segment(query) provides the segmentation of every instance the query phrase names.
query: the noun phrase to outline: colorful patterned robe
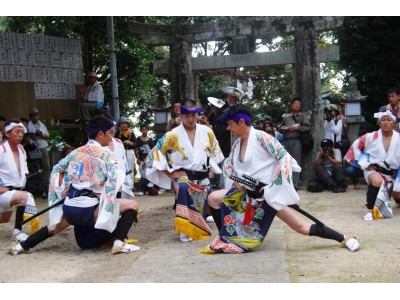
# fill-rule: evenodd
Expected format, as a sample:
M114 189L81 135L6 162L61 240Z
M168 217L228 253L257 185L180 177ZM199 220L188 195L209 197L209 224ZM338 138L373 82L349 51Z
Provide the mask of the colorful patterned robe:
M201 251L201 253L214 253L218 252L231 253L242 253L247 252L261 245L277 212L288 205L295 204L299 201L299 197L293 185L292 176L293 171L299 172L301 169L297 163L277 140L265 132L257 130L252 127L250 133L243 163L239 160L241 140L237 140L234 144L229 158L225 161L224 170L224 175L226 179L226 188L231 188L222 200L221 213L223 223L222 229L211 244ZM229 178L231 174L245 180L243 174L247 175L266 184L262 198L254 199L233 187L233 181Z
M93 140L89 140L87 144L73 151L65 158L59 161L52 169L49 191L49 206L65 198L64 192L68 186L72 184L77 189L89 189L96 193L100 193L99 213L94 228L103 229L113 233L119 219L119 205L116 201L116 194L123 181L122 171L119 166L115 158L97 142ZM50 220L49 225L51 226L60 223L62 216L62 204L50 210L49 216ZM62 184L60 186L58 180L60 171L66 173ZM82 198L82 203L86 200Z
M163 188L167 189L171 188L171 179L162 171L167 170L171 173L182 168L189 170L203 172L208 172L209 167L216 174L222 173L218 165L224 158L214 134L210 128L200 124L196 124L196 129L194 145L191 144L183 124L166 133L157 143L147 156L147 165L146 178L153 183ZM204 219L204 215L207 203L206 199L210 191L210 182L208 178L200 180L194 180L190 177L185 176L176 180L179 186L179 192L177 196L176 203L175 232L183 233L194 240L206 238L211 235L211 230Z

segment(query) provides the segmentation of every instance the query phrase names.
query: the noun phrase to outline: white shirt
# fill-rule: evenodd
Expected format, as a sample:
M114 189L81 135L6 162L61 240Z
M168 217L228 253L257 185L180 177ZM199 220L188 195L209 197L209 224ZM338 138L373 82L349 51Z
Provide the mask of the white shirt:
M104 101L104 94L103 89L99 82L96 81L93 85L89 86L89 92L84 94L84 100L89 102Z
M342 130L343 128L343 124L342 120L337 120L337 124L335 124L334 120L329 121L329 123L326 119L324 122L324 132L325 130L324 138L332 140L334 143L337 142L341 141ZM336 140L335 138L336 135Z

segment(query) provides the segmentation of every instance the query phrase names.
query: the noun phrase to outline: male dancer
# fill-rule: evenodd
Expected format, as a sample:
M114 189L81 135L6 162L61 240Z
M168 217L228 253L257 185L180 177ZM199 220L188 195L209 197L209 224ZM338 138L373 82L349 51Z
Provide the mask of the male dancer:
M13 207L16 206L16 212L15 223L12 235L13 239L20 241L25 241L29 235L21 231L22 227L21 223L24 218L25 213L27 218L36 213L35 201L31 193L22 190L25 186L28 173L26 152L20 144L24 135L27 131L25 127L20 120L10 120L5 123L4 129L6 141L0 145L0 223L6 223L10 221L12 215ZM40 226L38 218L34 218L30 223L38 228L32 228L31 233L37 230Z
M294 205L300 200L293 185L292 170L301 171L297 163L277 140L266 132L255 130L251 125L251 115L249 109L240 103L231 107L224 115L228 122L228 128L238 139L233 146L230 156L226 161L224 167L224 173L229 176L234 175L240 179L232 182L228 177L226 183L229 188L211 193L208 198L209 207L219 231L219 233L211 244L201 251L201 253L214 253L218 252L231 253L244 253L261 245L276 215L293 229L301 234L335 240L344 245L351 251L359 249L359 241L354 238L347 239L344 235L326 226L320 222L311 224L303 220L296 211L288 206ZM245 180L247 175L254 180L256 189L237 182ZM260 182L265 183L264 187L260 189Z
M175 229L177 233L180 233L180 241L185 242L207 238L211 235L211 230L205 220L205 213L207 208L206 198L211 189L209 177L209 172L221 173L218 163L224 159L217 140L212 130L207 126L197 123L198 115L201 111L193 100L186 100L181 108L181 113L182 123L171 131L166 133L163 138L158 141L157 144L148 155L146 160L147 164L146 176L149 181L163 188L169 189L171 185L171 178L174 179L178 186L176 198L176 206Z
M125 242L128 233L137 216L138 204L135 200L121 199L116 199L116 194L125 177L118 175L124 172L119 169L118 163L110 158L110 153L103 148L111 143L114 130L114 123L109 119L102 116L91 120L89 124L89 140L87 144L73 151L53 168L51 184L49 190L49 204L53 204L63 198L67 194L64 204L51 210L49 226L44 227L23 242L17 244L13 243L10 248L10 254L16 255L22 252L26 251L73 224L77 244L83 249L88 248L98 247L110 239L115 238L114 244L112 248L112 254L125 253L139 250L139 247ZM64 182L65 189L61 190Z

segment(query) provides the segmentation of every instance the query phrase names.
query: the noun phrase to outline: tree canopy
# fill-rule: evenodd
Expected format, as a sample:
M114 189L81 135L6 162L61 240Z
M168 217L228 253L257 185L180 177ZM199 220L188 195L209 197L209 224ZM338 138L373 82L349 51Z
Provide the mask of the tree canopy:
M376 128L376 121L373 120L373 113L378 111L380 106L388 103L387 90L392 87L400 87L400 78L399 74L400 62L400 53L397 49L397 42L400 37L400 17L345 17L342 29L334 34L337 36L340 47L340 61L337 65L337 70L344 69L346 73L345 83L348 82L349 77L353 77L357 79L357 84L361 94L367 96L367 102L362 107L365 116L368 122L366 128L370 130Z
M328 39L321 38L320 46L330 43L339 43L341 56L340 62L324 64L323 71L333 77L339 74L346 74L344 80L345 86L342 91L336 91L332 98L337 102L346 90L346 83L350 75L358 80L358 87L362 95L367 95L367 105L362 106L371 129L377 123L372 120L373 112L377 111L379 107L387 102L387 89L399 86L398 66L400 62L400 54L394 46L400 34L400 17L345 17L342 29L325 35ZM169 79L168 75L156 77L152 72L153 60L167 58L169 54L167 47L148 47L128 31L126 22L130 20L150 24L189 24L228 21L241 17L193 17L187 16L175 17L159 16L157 17L114 17L114 29L120 111L121 115L137 117L139 123L152 121L152 115L148 109L157 99L157 84ZM83 52L84 72L95 71L103 75L100 79L104 88L107 104L111 105L111 81L109 63L106 17L82 16L67 17L41 16L33 17L26 16L22 17L0 17L1 30L72 38L81 40ZM269 114L277 122L287 109L293 93L293 67L289 66L271 67L263 69L243 68L234 72L251 78L255 86L253 99L247 101L257 119ZM198 96L203 107L207 107L207 97L211 96L223 99L226 98L220 90L222 84L236 85L236 78L203 72L199 74ZM194 51L200 55L221 55L231 52L232 46L230 41L212 43L204 43L193 45ZM250 44L250 52L262 46L272 51L293 48L293 38L289 36L278 41L266 40L257 40Z

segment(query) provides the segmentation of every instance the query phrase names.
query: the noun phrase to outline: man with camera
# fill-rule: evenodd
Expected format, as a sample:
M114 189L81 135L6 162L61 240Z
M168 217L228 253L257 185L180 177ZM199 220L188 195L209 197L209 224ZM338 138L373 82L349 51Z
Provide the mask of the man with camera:
M342 120L338 118L338 116L340 112L335 104L330 104L329 106L325 107L323 111L324 113L324 138L332 140L334 144L340 141L341 141L342 132L343 128L343 122Z
M316 181L320 182L327 188L331 189L333 193L337 193L346 192L345 178L345 170L342 164L342 159L341 154L339 149L334 149L334 144L332 140L328 139L323 139L321 142L321 148L316 159Z

